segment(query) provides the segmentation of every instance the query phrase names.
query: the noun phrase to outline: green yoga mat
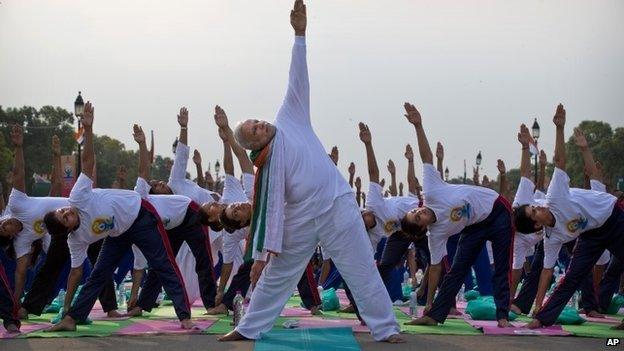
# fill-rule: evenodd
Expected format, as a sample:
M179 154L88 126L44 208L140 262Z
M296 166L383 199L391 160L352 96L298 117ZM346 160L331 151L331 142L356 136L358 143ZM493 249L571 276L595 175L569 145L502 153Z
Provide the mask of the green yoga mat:
M218 321L209 328L203 331L204 334L219 334L217 335L225 334L233 330L234 326L231 325L232 321L232 316L231 315L227 316L220 316ZM274 329L283 329L283 323L287 320L293 318L278 317L274 325Z
M357 315L354 313L341 313L338 311L322 311L323 315L322 316L323 318L342 319L357 319Z
M424 326L406 325L403 323L410 321L410 318L400 311L395 311L399 325L400 323L401 332L412 334L421 334L444 335L484 335L479 331L470 325L463 319L447 319L444 324L441 324L437 326Z
M564 330L572 333L576 336L584 337L603 338L624 338L624 330L615 330L611 329L612 324L586 322L581 325L563 325L562 327Z
M361 350L350 328L319 328L317 329L291 329L273 330L268 333L263 335L261 339L255 342L254 351L322 351L329 350L352 351Z
M21 337L32 338L61 338L65 337L69 338L80 337L103 337L110 336L118 330L131 324L132 320L122 320L120 321L93 321L93 324L89 325L78 325L76 331L68 332L49 332L39 331L27 334Z

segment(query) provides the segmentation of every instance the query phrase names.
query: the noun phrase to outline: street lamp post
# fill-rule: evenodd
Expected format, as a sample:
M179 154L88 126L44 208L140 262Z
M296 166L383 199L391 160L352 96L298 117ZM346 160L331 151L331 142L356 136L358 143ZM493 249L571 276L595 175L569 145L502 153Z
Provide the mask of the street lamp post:
M80 90L79 94L75 100L74 105L74 114L77 118L78 130L79 134L81 131L81 119L83 115L84 108L84 104ZM81 142L78 142L78 159L77 164L76 175L79 175L81 172Z
M535 146L537 149L537 142L540 135L540 127L538 123L536 117L532 126L532 136L535 141ZM535 162L534 169L535 183L537 186L538 180L538 152L536 152L534 156L534 164Z
M449 177L449 170L447 166L444 172L445 178L445 179L448 183Z

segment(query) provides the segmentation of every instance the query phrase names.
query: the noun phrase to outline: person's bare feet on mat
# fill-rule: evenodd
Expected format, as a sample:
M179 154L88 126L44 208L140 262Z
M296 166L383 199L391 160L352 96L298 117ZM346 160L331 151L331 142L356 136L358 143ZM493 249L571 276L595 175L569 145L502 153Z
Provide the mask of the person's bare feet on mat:
M223 314L227 315L228 313L228 309L224 304L220 304L212 308L209 309L203 314L208 315L218 315Z
M120 313L116 310L112 310L108 312L107 313L107 317L110 318L117 318L124 317L124 315Z
M69 316L65 316L60 322L45 330L47 332L69 331L75 331L76 329L76 322L73 318Z
M400 334L395 334L382 341L393 344L405 343L406 341L405 339L400 336Z
M354 307L350 304L339 310L340 313L355 313L355 311Z
M433 319L432 318L427 316L422 316L424 317L417 318L403 324L408 325L418 325L437 326L438 322Z
M139 306L133 308L127 312L126 316L130 317L134 317L141 316L142 314L142 310Z
M200 329L190 320L192 319L185 319L180 322L181 323L181 327L182 329L191 330L196 330Z
M217 340L222 342L237 341L243 341L250 340L235 330L234 330L218 338Z

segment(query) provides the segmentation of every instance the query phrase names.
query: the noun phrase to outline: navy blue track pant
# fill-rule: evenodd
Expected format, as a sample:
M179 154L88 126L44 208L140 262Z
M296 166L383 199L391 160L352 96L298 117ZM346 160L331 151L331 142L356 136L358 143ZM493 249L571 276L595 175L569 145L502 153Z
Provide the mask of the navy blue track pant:
M5 328L10 324L14 324L19 327L20 326L20 322L17 315L18 310L18 306L17 302L14 298L13 290L10 288L9 281L5 273L4 267L0 263L0 317L3 321L3 324Z

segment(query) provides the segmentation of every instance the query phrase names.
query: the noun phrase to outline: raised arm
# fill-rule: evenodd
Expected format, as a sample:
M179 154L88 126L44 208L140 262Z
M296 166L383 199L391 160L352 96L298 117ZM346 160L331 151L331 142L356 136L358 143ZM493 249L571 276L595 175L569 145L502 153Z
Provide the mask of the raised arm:
M441 178L444 179L444 169L443 165L444 155L444 149L442 143L437 141L436 150L437 169L439 173Z
M418 181L415 175L415 171L413 151L411 145L407 143L405 151L405 156L408 162L407 172L408 192L412 194L417 194L418 190Z
M202 162L201 155L197 149L194 149L193 161L196 167L197 177L197 183L200 187L205 188L205 183L204 174L202 168Z
M396 176L396 168L393 161L389 160L387 168L391 176L391 182L388 190L391 196L397 196L398 194Z
M233 132L229 126L227 116L225 112L218 104L215 108L215 114L214 116L215 122L220 129L224 129L228 136L227 140L231 148L238 160L240 166L243 173L254 174L254 166L247 153L242 147L238 144L233 136Z
M379 184L379 171L373 148L372 143L372 137L368 126L361 122L359 124L359 134L360 140L364 143L366 150L369 179L370 182Z
M433 155L424 130L422 124L422 120L421 116L419 112L414 105L406 102L404 106L406 112L405 116L410 123L415 127L417 138L419 151L422 162L433 165Z
M562 104L559 104L557 108L556 112L553 118L553 122L556 127L555 151L554 158L555 166L561 170L565 171L566 163L564 131L565 124L566 118L566 112Z
M584 163L584 167L586 172L590 179L596 179L597 173L595 162L587 141L581 129L575 127L574 132L574 139L576 144L581 151Z
M223 143L224 153L223 158L223 162L224 172L229 175L234 176L234 167L233 163L232 150L229 143L229 135L225 130L220 128L218 131L220 137Z
M504 161L498 158L497 162L497 166L499 173L499 194L506 197L507 193L508 185L506 175L506 167Z
M188 128L188 111L186 107L182 107L179 112L177 116L178 122L180 126L179 138L179 142L181 142L186 145L188 145L188 136L187 138L188 132L187 134Z
M526 178L531 179L531 165L529 148L532 138L526 125L522 124L520 127L520 130L518 134L518 140L521 144L522 148L521 152L521 156L520 175Z
M349 184L352 189L354 185L355 168L355 164L352 162L351 162L348 169L349 177Z
M125 166L124 165L120 165L117 170L116 175L116 179L111 187L111 188L118 189L126 189L127 170Z
M310 123L309 84L306 55L305 33L307 22L306 6L302 0L296 0L293 9L290 14L290 21L295 33L295 42L292 51L291 63L289 73L288 89L283 104L278 113L278 119L284 118L293 119L308 124Z
M362 203L362 196L364 195L361 191L361 181L360 177L356 177L355 181L356 193L356 200L358 204L358 206L363 206Z
M545 175L546 171L547 159L546 153L542 150L540 151L539 160L539 172L537 188L538 189L543 191L545 188Z
M138 143L139 147L139 172L138 170L139 177L143 178L145 181L149 181L150 177L150 170L149 151L147 147L145 135L142 129L138 124L134 124L133 129L133 134L134 140Z
M95 182L95 156L93 138L93 132L92 128L94 119L94 109L91 103L87 102L84 107L83 114L81 118L82 125L84 129L83 140L84 147L82 153L82 172Z
M25 170L23 148L23 128L16 124L12 126L11 135L11 140L14 146L14 158L13 181L13 188L20 191L20 192L25 193Z
M61 163L61 154L60 139L55 134L52 138L52 147L53 157L51 177L51 186L49 194L52 197L61 196L62 188Z
M338 165L339 155L339 151L337 146L333 146L329 156L334 164L337 166Z

